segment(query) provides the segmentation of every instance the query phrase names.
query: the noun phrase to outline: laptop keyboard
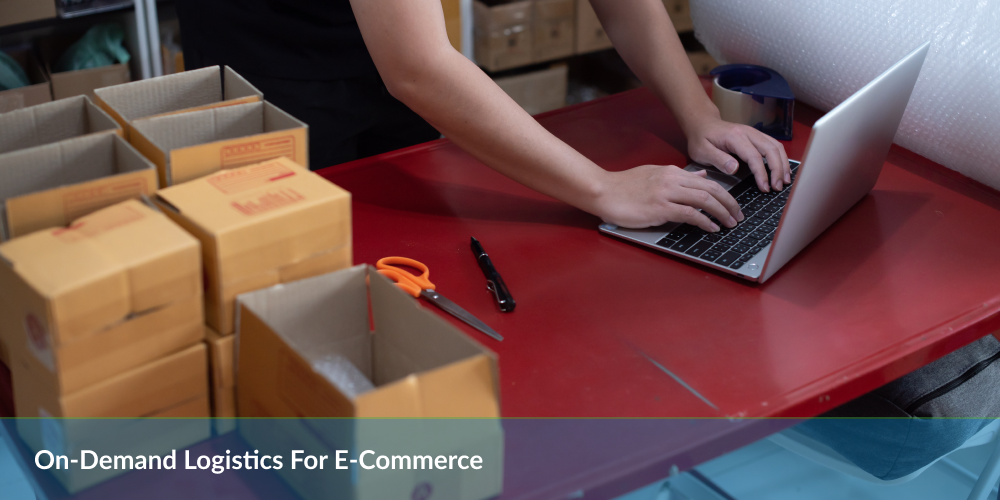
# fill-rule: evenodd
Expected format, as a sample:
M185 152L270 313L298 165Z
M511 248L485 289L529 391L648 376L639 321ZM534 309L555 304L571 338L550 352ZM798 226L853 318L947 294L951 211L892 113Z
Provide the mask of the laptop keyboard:
M683 223L658 241L657 245L732 269L739 269L771 242L790 192L790 186L786 186L782 191L763 193L758 189L753 175L749 175L729 191L738 203L745 218L733 228L726 228L713 216L709 216L710 220L721 228L717 233L709 233L698 227ZM793 184L800 164L790 161Z

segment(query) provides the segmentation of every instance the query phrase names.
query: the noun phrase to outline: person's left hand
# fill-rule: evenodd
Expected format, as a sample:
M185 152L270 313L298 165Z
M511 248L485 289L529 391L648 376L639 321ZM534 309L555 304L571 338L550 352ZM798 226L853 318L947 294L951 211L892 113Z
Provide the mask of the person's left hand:
M711 117L697 123L687 131L689 156L696 162L714 166L723 172L731 174L737 170L739 164L729 153L734 153L748 164L756 179L759 189L766 193L772 188L778 191L791 182L790 169L787 155L782 144L775 139L749 126L727 122L715 117ZM762 158L767 158L767 166L770 170L770 183L768 179L768 173Z

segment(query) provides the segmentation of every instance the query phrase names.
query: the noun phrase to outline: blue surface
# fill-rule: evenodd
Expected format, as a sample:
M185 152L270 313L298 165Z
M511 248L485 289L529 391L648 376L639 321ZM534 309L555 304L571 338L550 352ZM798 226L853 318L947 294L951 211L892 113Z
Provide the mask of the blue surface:
M24 476L22 471L15 461L8 448L7 443L0 434L0 491L4 500L34 500L35 496L32 490Z
M993 449L990 445L958 451L949 456L951 463L940 462L910 482L894 485L882 485L868 482L848 476L801 458L765 439L701 465L696 468L737 500L844 500L896 500L904 498L910 500L965 499L975 481L950 464L965 468L973 475L979 475ZM661 492L661 481L618 498L618 500L676 500ZM997 499L996 488L988 498Z

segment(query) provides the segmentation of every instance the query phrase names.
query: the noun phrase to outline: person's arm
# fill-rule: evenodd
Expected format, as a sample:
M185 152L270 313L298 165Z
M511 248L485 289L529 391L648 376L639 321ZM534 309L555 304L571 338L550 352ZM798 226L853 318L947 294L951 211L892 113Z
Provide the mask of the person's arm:
M524 111L472 62L453 49L447 38L440 0L352 0L352 6L367 47L389 92L425 119L447 137L483 163L522 184L598 216L608 222L629 227L647 227L674 221L687 222L711 231L718 228L695 208L702 208L729 227L743 217L735 200L715 183L673 166L642 166L622 172L607 172L549 133Z
M688 152L692 159L700 163L710 164L730 174L736 170L738 164L727 152L734 153L747 162L755 175L760 189L767 192L769 183L762 157L766 157L771 170L770 186L780 190L785 183L790 183L790 170L787 156L780 142L751 127L722 121L718 110L704 91L688 59L666 10L660 0L590 0L605 30L619 53L640 80L646 85L670 108L688 138Z

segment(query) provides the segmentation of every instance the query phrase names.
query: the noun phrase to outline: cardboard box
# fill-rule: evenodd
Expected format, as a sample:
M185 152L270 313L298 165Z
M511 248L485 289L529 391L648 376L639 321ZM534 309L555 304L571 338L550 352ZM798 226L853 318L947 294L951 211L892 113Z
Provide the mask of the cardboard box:
M107 66L80 70L50 73L53 97L57 100L82 95L95 99L95 90L130 82L131 78L129 67L123 64L116 64Z
M445 25L448 37L451 44L457 51L462 52L462 29L461 0L442 0L441 3L445 21Z
M601 25L596 13L588 0L577 0L576 49L576 53L581 54L609 48L613 46L609 38Z
M480 1L475 1L473 5L474 11L474 53L477 63L491 72L531 64L533 55L532 1L523 1L489 7Z
M131 143L142 153L158 166L161 186L170 186L203 177L221 170L249 165L284 156L308 169L308 126L268 102L256 102L244 104L138 120L132 123Z
M94 450L101 455L163 455L211 437L206 346L201 342L191 347L146 364L99 383L67 395L60 395L44 384L39 383L35 373L16 355L11 366L19 435L32 450L46 449L55 454L79 457L82 449ZM67 470L49 470L71 494L127 471L102 469L84 470L74 467Z
M689 0L663 0L663 3L672 21L676 31L679 33L693 31L694 28L690 12Z
M130 122L144 118L261 101L264 95L229 67L214 66L130 83L103 89L97 92L95 102L119 122L126 131L126 137L130 132Z
M209 351L212 394L212 413L216 434L222 434L235 430L237 413L236 409L235 348L235 335L229 335L223 336L205 326L205 336Z
M4 304L4 317L0 319L0 333L13 357L21 356L34 373L35 383L52 388L54 394L69 394L199 342L203 337L200 243L157 210L139 201L129 200L74 221L69 227L43 230L0 244L0 299Z
M45 72L33 51L29 48L5 50L5 53L13 59L21 66L29 80L30 84L19 88L0 91L0 114L52 101L51 85Z
M288 425L265 427L284 433L264 432L253 422L241 419L240 432L253 446L270 448L299 444L336 449L395 451L480 455L492 466L468 475L428 477L423 470L352 470L356 480L343 480L351 474L309 478L290 471L280 473L304 498L409 498L415 485L430 481L433 490L444 498L471 499L489 498L501 493L503 447L496 356L440 317L426 309L369 266L364 265L239 296L237 385L240 417L355 417L359 419L291 420ZM422 432L433 428L433 419L443 419L445 431Z
M564 64L559 64L548 69L520 75L495 79L495 82L516 102L530 114L534 115L566 106L568 78L568 67Z
M534 0L534 23L533 62L541 62L573 55L575 48L575 18L576 0Z
M206 323L223 336L233 332L235 297L239 294L347 267L352 263L350 197L349 193L286 158L280 158L255 165L229 170L161 190L156 197L164 212L201 241L206 283Z
M10 152L53 143L64 140L93 134L110 132L123 135L121 128L113 119L86 97L80 96L54 102L44 103L28 108L0 114L0 155Z
M688 52L687 55L697 75L701 76L705 76L709 75L712 69L719 65L710 54L704 51L698 52Z
M19 24L38 20L54 18L57 15L55 2L47 0L2 0L0 3L0 26L6 26Z
M75 219L99 209L133 198L152 195L157 189L156 167L117 134L96 134L0 155L0 222L0 239L12 238L46 228L65 225Z

